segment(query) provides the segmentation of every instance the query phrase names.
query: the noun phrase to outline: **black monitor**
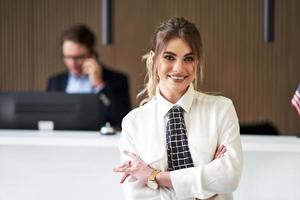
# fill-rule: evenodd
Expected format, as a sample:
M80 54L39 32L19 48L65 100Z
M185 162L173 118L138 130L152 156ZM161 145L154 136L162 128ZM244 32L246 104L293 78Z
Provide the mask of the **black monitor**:
M101 119L100 106L97 95L93 94L68 94L61 92L53 92L49 93L45 92L0 92L0 129L38 129L38 125L39 121L50 121L54 122L54 130L99 130L101 125L100 126Z

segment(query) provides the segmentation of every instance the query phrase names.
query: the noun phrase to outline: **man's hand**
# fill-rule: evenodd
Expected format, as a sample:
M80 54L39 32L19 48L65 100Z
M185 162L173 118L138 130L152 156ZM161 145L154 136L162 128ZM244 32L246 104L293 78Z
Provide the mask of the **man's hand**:
M83 68L83 72L87 74L88 74L90 81L93 87L99 86L99 85L103 84L102 73L102 66L99 65L95 58L87 58L84 62L82 66Z

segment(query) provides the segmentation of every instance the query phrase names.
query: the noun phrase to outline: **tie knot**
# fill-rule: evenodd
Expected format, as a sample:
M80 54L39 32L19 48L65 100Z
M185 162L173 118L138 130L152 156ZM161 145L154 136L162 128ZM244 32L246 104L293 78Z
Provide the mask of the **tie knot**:
M182 116L183 110L180 106L173 106L168 112L169 119L170 118L174 118L174 116Z

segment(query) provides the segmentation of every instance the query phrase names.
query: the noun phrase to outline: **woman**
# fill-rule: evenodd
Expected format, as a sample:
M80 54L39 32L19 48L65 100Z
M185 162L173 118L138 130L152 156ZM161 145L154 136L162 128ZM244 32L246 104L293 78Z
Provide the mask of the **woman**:
M232 101L224 97L207 95L197 91L198 74L202 75L203 52L200 34L195 25L183 18L172 18L162 23L158 28L153 38L151 52L146 55L147 63L147 76L148 80L142 94L146 94L143 105L131 111L123 120L120 144L121 156L123 164L113 170L122 173L121 184L122 182L126 199L135 200L147 199L151 200L158 199L168 200L175 199L232 199L232 193L237 187L241 176L242 156L238 120Z

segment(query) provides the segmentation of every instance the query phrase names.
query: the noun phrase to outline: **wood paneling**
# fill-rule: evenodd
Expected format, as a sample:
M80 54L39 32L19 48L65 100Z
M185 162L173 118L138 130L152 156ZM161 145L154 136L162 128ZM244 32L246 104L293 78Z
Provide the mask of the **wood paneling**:
M234 101L241 122L247 123L263 121L273 122L283 134L294 134L300 131L300 123L290 105L290 100L300 80L300 42L298 38L300 34L299 14L300 2L296 0L275 1L275 43L263 43L263 0L244 1L240 0L192 0L188 1L178 0L134 0L114 1L114 44L110 46L101 46L101 0L25 0L0 0L0 21L1 29L0 36L1 40L0 57L0 90L43 90L48 76L64 69L61 60L59 38L62 31L73 23L82 22L90 26L98 37L99 51L104 62L116 69L128 73L131 81L131 92L133 104L137 105L135 98L136 94L143 86L144 65L141 61L141 56L148 50L150 38L156 26L162 21L173 16L183 16L194 22L200 29L204 42L206 60L205 77L202 87L203 91L220 92Z

